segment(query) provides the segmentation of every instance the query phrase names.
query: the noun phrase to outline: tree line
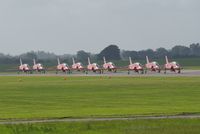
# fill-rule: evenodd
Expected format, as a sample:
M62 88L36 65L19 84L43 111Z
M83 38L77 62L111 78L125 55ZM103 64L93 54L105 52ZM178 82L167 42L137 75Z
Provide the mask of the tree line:
M190 47L185 46L177 45L172 48L168 50L162 47L158 48L155 50L150 49L139 51L127 51L125 50L121 52L121 56L122 58L126 58L130 56L135 58L136 59L145 59L143 58L147 55L152 58L157 59L158 59L165 56L166 55L171 58L183 58L196 57L200 57L200 44L198 43L194 43L189 46Z
M0 64L18 64L19 62L19 58L20 58L24 59L22 60L29 63L32 62L32 59L35 59L41 62L43 62L47 64L56 64L56 59L59 57L61 60L70 64L72 63L72 57L73 57L78 61L80 61L86 64L87 62L87 58L90 57L92 61L102 61L103 57L105 56L107 60L127 60L129 56L132 57L137 60L138 59L144 59L146 55L154 59L158 59L165 56L166 55L171 58L183 58L196 57L200 57L200 44L198 43L194 43L188 46L185 46L177 45L169 49L167 49L163 47L158 48L155 50L149 49L137 51L123 50L122 50L116 45L110 45L103 49L100 53L96 54L93 54L89 52L87 52L83 50L78 51L76 54L72 55L71 54L57 55L56 54L42 51L32 51L15 56L3 54L4 53L0 53Z

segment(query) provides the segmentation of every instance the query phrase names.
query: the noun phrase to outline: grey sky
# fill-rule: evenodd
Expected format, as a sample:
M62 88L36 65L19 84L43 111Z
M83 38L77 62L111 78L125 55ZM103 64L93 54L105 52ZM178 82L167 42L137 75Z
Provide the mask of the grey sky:
M75 53L81 49L95 53L98 52L109 44L117 44L120 48L128 50L140 50L142 49L162 47L170 48L175 45L188 45L194 42L199 42L200 36L200 0L0 0L0 52L13 54L17 54L32 50L43 50L58 53L56 54L71 53Z

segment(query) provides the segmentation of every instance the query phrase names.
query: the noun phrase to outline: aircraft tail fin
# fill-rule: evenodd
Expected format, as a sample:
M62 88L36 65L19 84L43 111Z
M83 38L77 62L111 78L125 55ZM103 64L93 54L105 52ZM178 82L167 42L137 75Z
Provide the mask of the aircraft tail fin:
M105 56L104 58L103 56L104 63L105 65L106 61Z
M73 64L75 64L75 62L74 58L72 58Z
M57 58L58 66L60 64L60 60L61 59Z
M169 63L168 58L169 57L165 56L166 64L168 64Z
M88 56L88 64L91 64L90 59Z
M20 57L20 65L22 65L22 59Z
M147 55L146 58L146 62L149 63L149 59Z
M130 66L132 64L132 60L130 56L129 58Z
M36 65L36 61L37 60L33 59L33 64Z

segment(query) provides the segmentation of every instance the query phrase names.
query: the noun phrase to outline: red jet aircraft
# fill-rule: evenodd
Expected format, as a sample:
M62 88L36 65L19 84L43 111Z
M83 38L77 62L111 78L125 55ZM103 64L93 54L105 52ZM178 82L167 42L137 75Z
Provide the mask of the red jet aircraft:
M34 72L35 71L40 72L42 73L45 73L45 69L41 63L36 63L36 61L37 60L33 59L33 64L34 64L32 68Z
M115 63L110 62L106 62L106 60L104 56L103 58L104 62L103 67L104 70L113 71L113 72L117 72L117 69L115 65L113 64Z
M165 73L164 71L165 74L167 70L169 70L173 72L176 72L177 69L178 73L181 73L181 69L180 65L176 62L174 61L170 62L169 63L168 58L169 57L165 56L166 64L164 66Z
M160 65L156 62L155 61L149 62L149 59L147 55L146 57L146 61L147 63L145 65L146 69L145 72L146 74L147 70L154 71L154 72L158 71L159 74L161 70L160 67Z
M66 63L62 63L61 65L59 58L57 60L58 63L56 73L57 75L58 71L63 71L61 72L68 73L66 72L70 73L70 68L69 67Z
M31 74L31 69L29 65L27 64L23 64L21 58L20 59L20 64L19 68L18 73L21 72L25 72L26 73L30 72Z
M97 70L100 74L101 72L101 70L98 64L96 63L92 63L91 65L90 58L88 56L88 63L87 70L90 71L97 72Z
M132 61L131 57L129 57L129 61L130 63L128 67L128 74L130 74L130 71L134 71L138 73L141 72L143 75L144 71L143 66L138 62L132 63Z
M74 58L72 58L73 63L72 68L74 70L80 71L84 71L84 68L81 62L77 62L76 64Z

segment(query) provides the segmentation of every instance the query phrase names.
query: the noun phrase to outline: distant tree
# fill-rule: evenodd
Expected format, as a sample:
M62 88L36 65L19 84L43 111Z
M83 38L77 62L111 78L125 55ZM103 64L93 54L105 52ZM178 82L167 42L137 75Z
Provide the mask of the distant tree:
M37 55L33 52L28 52L26 55L28 59L37 59Z
M2 53L0 53L0 58L2 58L6 56Z
M120 60L121 59L120 54L120 50L118 46L116 45L109 45L109 46L105 48L99 53L97 57L98 59L99 60L103 60L101 59L105 56L107 60Z
M53 53L41 51L39 51L35 52L35 53L38 59L47 60L47 59L51 59L55 60L57 56Z
M190 55L190 48L189 48L185 46L179 46L181 45L177 46L174 46L171 50L171 55L174 57L185 57Z
M97 60L97 54L90 54L91 63L92 62L96 62Z
M85 63L87 63L88 59L87 61L88 57L90 57L90 53L86 52L82 50L81 50L77 52L77 59L82 62Z
M122 52L121 50L121 56L124 60L128 60L129 57L132 57L134 59L138 59L138 52L136 51L127 51L123 50Z
M166 50L166 49L161 47L161 48L156 49L155 55L156 53L156 58L165 57L163 56L168 56L169 54L168 50Z
M140 59L144 59L147 55L148 56L152 58L155 58L155 53L152 49L148 49L146 50L138 51L138 56Z
M196 56L200 56L200 47L199 43L196 44L194 43L190 45L190 51L191 55Z
M33 59L37 59L37 56L35 52L33 51L32 51L19 55L20 59L21 58L25 61L32 61Z
M10 56L11 55L6 55L2 53L0 53L0 63L3 64L8 64L13 62L14 59L15 61L14 57Z

